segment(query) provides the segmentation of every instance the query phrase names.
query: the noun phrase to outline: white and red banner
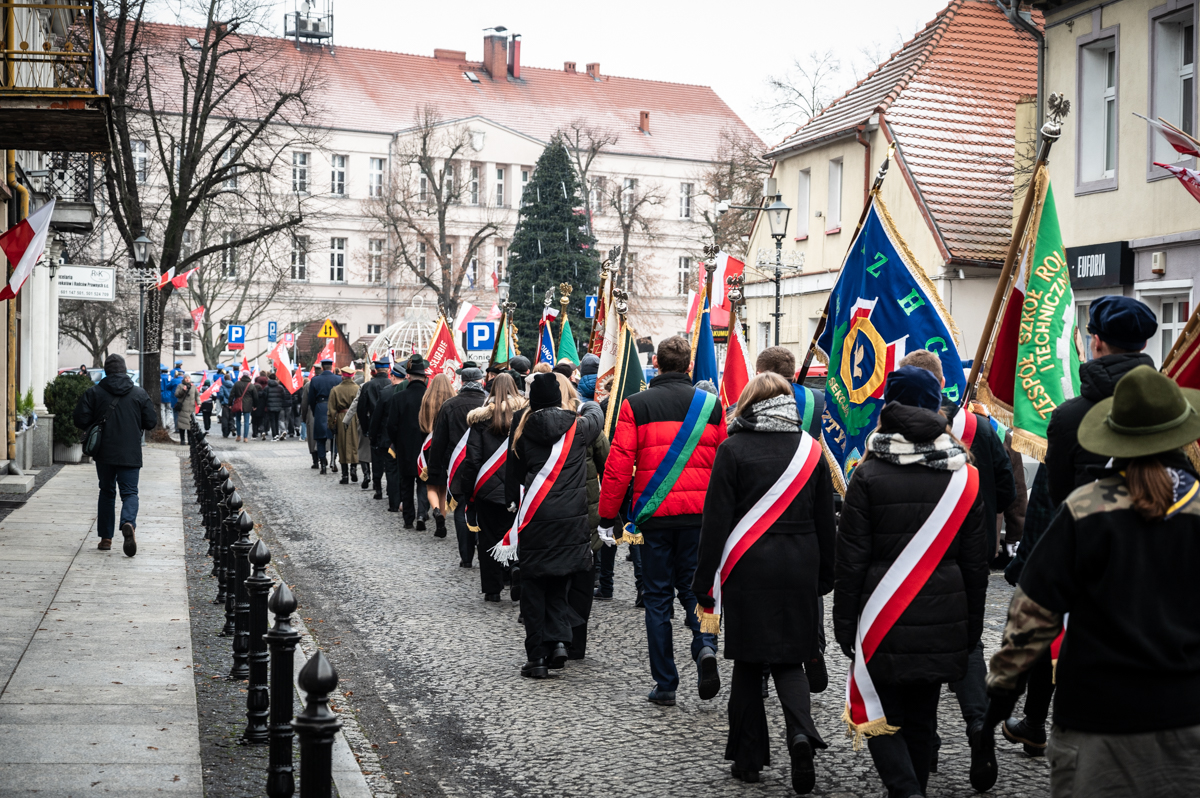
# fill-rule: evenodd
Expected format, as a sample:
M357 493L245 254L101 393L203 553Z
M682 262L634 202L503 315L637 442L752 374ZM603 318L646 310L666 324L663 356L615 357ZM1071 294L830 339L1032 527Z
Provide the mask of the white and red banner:
M432 433L429 433L424 440L418 454L417 461L418 472L422 480L426 480L428 475L428 466L426 457L426 453L430 447L432 442Z
M719 252L716 258L716 268L713 275L712 298L710 304L710 321L712 326L725 328L729 326L730 303L728 297L728 287L726 278L744 275L745 263L723 252Z
M468 323L472 321L478 316L481 311L478 307L469 302L463 302L460 305L454 321L453 327L456 332L466 332Z
M734 323L731 328L727 346L726 357L720 387L720 396L723 406L727 408L737 403L742 392L750 380L753 370L749 358L747 345L743 337L740 324Z
M708 609L696 608L703 632L716 634L719 630L719 619L722 607L722 586L742 556L778 519L791 504L812 475L822 456L821 445L806 432L801 431L801 439L793 456L778 479L738 522L726 541L710 594L714 600L714 608Z
M1183 155L1188 155L1200 157L1200 148L1197 144L1196 140L1174 126L1150 119L1134 112L1136 116L1143 118L1150 126L1165 138L1175 151ZM1171 169L1163 164L1155 164L1164 168Z
M553 446L547 460L534 477L527 492L522 486L522 500L513 525L501 541L489 551L497 561L503 563L511 561L517 557L517 552L519 533L535 515L558 477L569 455L577 426L577 422L572 424Z
M1158 166L1168 171L1174 175L1191 195L1198 201L1200 201L1200 172L1184 167L1174 166L1154 161L1154 165Z
M869 662L883 639L925 585L958 532L978 493L979 482L977 469L968 464L953 473L945 491L927 519L889 568L868 599L860 615L856 633L855 654L846 689L846 705L843 718L854 737L854 749L860 749L863 737L892 734L899 728L889 726L868 670Z
M42 255L47 243L50 224L56 202L54 197L49 202L0 236L0 247L14 270L7 285L0 289L0 300L14 298L32 272L35 265Z
M969 449L973 442L977 430L978 420L974 413L970 411L969 406L960 409L956 414L951 426L951 430L955 437L959 438L965 445Z
M469 426L453 449L449 465L446 485L448 489L452 486L455 475L465 458L467 445L470 433L470 428Z
M297 362L292 378L293 385L298 389L303 388L304 382L303 371L301 365Z
M689 288L688 297L688 311L686 328L686 332L690 335L693 331L695 324L701 305L701 294Z
M456 370L462 366L462 359L458 352L454 338L443 315L439 319L425 358L428 362L428 371L430 380L439 373L445 373L457 387L459 379Z
M203 403L210 400L214 394L220 390L223 383L223 378L218 377L212 384L199 395L198 403Z
M189 312L193 321L193 331L198 332L201 328L205 314L206 307L200 306Z
M301 385L294 382L293 373L293 365L286 347L281 341L269 352L269 358L273 364L276 377L289 393L294 393Z
M240 371L243 373L250 373L250 368L247 357L244 353Z
M326 343L316 358L316 363L319 364L325 360L329 360L333 361L333 365L336 366L336 338L326 339Z
M502 315L502 311L498 305L499 304L493 304L493 308L490 310L485 318L485 321L496 321L500 319Z
M496 474L505 464L508 447L506 442L502 442L497 448L495 452L485 461L477 477L472 494L472 500L477 495L482 486Z

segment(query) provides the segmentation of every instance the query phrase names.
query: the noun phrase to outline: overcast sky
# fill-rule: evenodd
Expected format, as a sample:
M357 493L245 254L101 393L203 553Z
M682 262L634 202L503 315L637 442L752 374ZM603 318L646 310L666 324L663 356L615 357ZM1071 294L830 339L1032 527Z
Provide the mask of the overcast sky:
M560 0L399 2L392 0L336 0L334 25L336 44L432 56L434 48L465 50L469 59L481 59L483 28L499 24L522 36L522 64L559 69L564 61L576 61L581 71L586 63L598 61L604 74L710 86L769 143L781 137L769 130L777 120L754 109L763 96L766 76L785 72L792 60L815 50L834 49L847 65L839 79L838 94L855 84L849 61L864 69L863 47L889 54L931 20L949 0L864 0L836 3L811 1L745 3L703 0L688 3L659 0L586 0L566 4ZM293 0L280 0L281 12L294 9ZM283 13L279 13L276 34L282 33ZM328 0L315 0L318 7Z

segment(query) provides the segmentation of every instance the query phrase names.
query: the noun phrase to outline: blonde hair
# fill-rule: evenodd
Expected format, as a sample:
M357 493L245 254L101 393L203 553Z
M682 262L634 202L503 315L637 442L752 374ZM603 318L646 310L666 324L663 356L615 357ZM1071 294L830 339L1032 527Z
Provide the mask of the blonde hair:
M757 375L749 382L739 398L737 406L730 420L743 416L755 403L778 396L792 396L791 384L782 376L772 371L767 371Z
M535 374L542 373L549 373L553 370L550 364L543 362L538 362L533 368L531 373Z
M507 435L511 425L511 421L515 411L520 405L522 398L516 389L515 382L511 376L505 373L498 376L490 382L490 395L486 403L493 405L491 428L492 432L497 435Z
M934 353L925 349L918 349L908 353L897 365L897 367L914 366L930 372L940 381L944 379L944 373L940 358Z
M554 373L562 396L560 408L574 412L579 404L577 391L568 379L560 373ZM515 446L523 433L526 424L535 411L527 408L513 434L513 450L515 454Z
M419 425L422 432L428 433L432 432L434 422L443 404L453 396L453 386L446 374L438 374L432 381L423 398L419 415Z

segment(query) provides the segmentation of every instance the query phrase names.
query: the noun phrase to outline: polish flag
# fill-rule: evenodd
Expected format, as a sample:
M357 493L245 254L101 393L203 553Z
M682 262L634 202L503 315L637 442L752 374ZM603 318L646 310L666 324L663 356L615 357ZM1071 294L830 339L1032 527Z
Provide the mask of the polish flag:
M303 372L301 364L297 362L295 367L295 371L292 376L293 386L297 389L303 388L304 383Z
M1155 161L1154 165L1158 166L1170 172L1175 175L1187 191L1198 201L1200 201L1200 172L1184 167L1173 166Z
M0 248L4 253L10 264L15 264L12 275L7 286L0 290L0 300L14 298L30 275L36 263L41 257L46 247L50 223L56 201L53 197L49 202L12 228L0 235Z
M250 373L250 368L247 357L244 355L240 370L243 373Z
M491 281L494 292L499 290L499 280L497 270L493 269L491 277Z
M175 268L172 267L160 275L155 287L155 288L160 290L170 283L173 284L175 277Z
M487 321L496 321L501 318L502 312L498 304L494 304L492 309L489 312L485 319Z
M1196 140L1177 128L1161 121L1152 120L1146 117L1141 117L1155 130L1162 135L1173 148L1180 154L1200 157L1200 149ZM1156 164L1165 168L1170 169L1162 164ZM1142 115L1134 113L1138 116Z
M290 393L294 393L299 387L293 380L292 373L293 367L286 347L280 342L270 351L269 358L274 366L276 377Z
M727 408L736 404L749 381L752 371L745 342L739 325L734 325L730 332L720 390L720 396L723 406Z
M194 323L194 331L197 332L200 330L206 310L204 306L200 306L190 312L192 318Z
M723 252L719 252L716 259L716 268L713 275L713 294L710 306L711 324L715 327L728 327L730 306L726 278L744 275L745 263Z
M693 290L689 289L689 297L688 302L689 308L687 318L686 332L690 334L692 333L700 307L700 294Z
M481 311L478 307L469 302L465 302L460 305L454 321L453 328L459 332L466 332L467 324L475 319Z
M199 270L198 267L189 270L177 276L173 277L170 281L173 286L178 289L182 289L186 287L191 276Z
M559 314L559 309L547 306L544 309L542 320L543 323L549 323L555 319L556 319Z

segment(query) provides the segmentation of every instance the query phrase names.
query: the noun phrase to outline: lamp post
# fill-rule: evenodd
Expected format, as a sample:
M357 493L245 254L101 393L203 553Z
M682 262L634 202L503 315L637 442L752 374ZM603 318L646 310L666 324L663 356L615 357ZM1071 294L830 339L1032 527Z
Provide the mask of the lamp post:
M133 242L135 268L137 269L139 289L139 314L138 365L139 383L145 389L144 358L144 300L146 287L145 270L148 266L149 250L151 242L143 230Z
M780 321L783 314L781 310L782 242L783 238L786 234L788 217L790 213L790 207L783 203L780 196L776 195L774 202L765 209L772 238L775 240L776 252L776 259L774 276L775 290L775 312L772 314L775 320L774 343L777 347L780 343Z
M498 304L503 304L507 299L509 294L510 286L506 278L499 283L497 288L498 292Z

